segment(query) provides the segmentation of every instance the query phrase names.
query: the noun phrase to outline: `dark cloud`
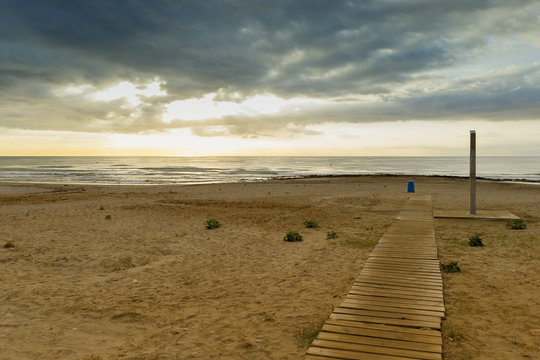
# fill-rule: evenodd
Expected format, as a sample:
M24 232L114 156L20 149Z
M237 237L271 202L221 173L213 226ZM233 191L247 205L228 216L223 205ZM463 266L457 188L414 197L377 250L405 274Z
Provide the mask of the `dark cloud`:
M372 104L346 102L339 105L318 105L294 115L226 118L214 121L215 126L227 126L231 135L275 134L292 122L301 127L307 123L341 121L353 122L387 120L476 117L493 119L532 118L537 111L540 85L526 82L527 77L538 73L538 67L531 64L508 75L450 79L450 87L428 93L422 92L396 93L396 89L415 86L419 78L431 77L434 84L439 80L432 74L449 69L458 69L487 51L497 37L523 36L531 38L539 25L540 7L536 1L481 0L475 1L395 1L391 0L345 1L251 1L229 0L187 1L153 1L131 0L107 1L30 0L20 1L4 0L0 5L0 127L64 130L131 132L158 130L178 126L194 127L199 135L211 135L219 132L202 129L207 122L197 123L177 121L167 125L159 120L166 102L200 96L223 89L219 98L226 99L228 93L238 93L242 96L269 93L286 98L301 96L324 99L360 95L376 95L385 102ZM145 100L135 109L126 108L124 101L95 102L82 98L59 97L54 91L62 86L86 84L101 88L126 80L141 84L160 78L169 96Z

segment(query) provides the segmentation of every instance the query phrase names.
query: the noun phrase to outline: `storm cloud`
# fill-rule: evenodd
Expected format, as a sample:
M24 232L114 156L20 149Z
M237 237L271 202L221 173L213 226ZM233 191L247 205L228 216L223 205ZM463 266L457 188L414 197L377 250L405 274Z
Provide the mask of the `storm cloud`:
M388 0L356 1L260 1L220 0L198 1L31 1L5 1L0 4L0 128L128 133L159 131L176 128L192 128L195 135L273 136L287 132L294 134L311 124L444 119L535 120L540 109L540 43L535 36L540 24L540 4L536 1L481 0L477 1L400 1ZM311 99L314 103L269 114L236 113L193 121L177 116L163 122L163 115L173 102L204 97L214 93L213 102L239 103L257 95L268 94L281 99ZM162 92L157 95L137 93L131 102L125 97L101 99L94 94L126 81L141 89L157 82Z

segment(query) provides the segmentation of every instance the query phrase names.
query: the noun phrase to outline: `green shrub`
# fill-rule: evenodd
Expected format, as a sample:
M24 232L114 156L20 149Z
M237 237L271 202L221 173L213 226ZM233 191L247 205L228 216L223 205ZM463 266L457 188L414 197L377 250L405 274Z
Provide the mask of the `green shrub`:
M506 224L506 227L510 229L520 230L522 229L526 229L527 227L527 225L521 219L517 219L517 220L508 221Z
M327 234L327 239L333 239L338 238L338 234L334 231L329 231Z
M447 264L440 263L440 269L445 272L449 273L453 273L460 272L461 270L458 265L457 262L452 261Z
M303 240L302 236L298 233L293 231L290 231L285 235L284 240L285 241L292 242L303 241Z
M106 215L105 218L107 220L111 220L112 216L111 218L111 215Z
M477 233L470 237L469 238L469 246L484 246L481 238L481 234Z
M205 222L206 229L208 229L208 230L217 228L221 227L221 225L218 221L214 219L210 219Z
M304 224L306 227L307 228L317 228L318 226L317 222L312 220L306 220L304 223Z

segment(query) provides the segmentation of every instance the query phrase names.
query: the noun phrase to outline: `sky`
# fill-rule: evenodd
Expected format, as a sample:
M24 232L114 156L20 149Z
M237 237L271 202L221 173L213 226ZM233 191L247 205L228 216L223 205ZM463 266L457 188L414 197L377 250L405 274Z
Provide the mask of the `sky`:
M467 155L470 129L477 132L478 155L540 155L540 2L536 0L367 0L359 1L275 0L271 1L225 0L186 1L161 0L0 0L0 156L43 155L154 155L177 156L221 155L281 155L392 156Z

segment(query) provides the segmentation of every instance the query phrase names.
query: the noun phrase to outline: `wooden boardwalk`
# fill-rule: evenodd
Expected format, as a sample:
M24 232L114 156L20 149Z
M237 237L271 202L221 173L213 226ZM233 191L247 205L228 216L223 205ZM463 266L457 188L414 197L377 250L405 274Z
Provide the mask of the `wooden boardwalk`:
M413 195L407 202L395 221L372 251L363 269L342 304L334 310L323 326L321 331L306 353L305 360L350 359L381 360L442 359L441 321L444 316L443 285L438 262L431 201L431 196Z

